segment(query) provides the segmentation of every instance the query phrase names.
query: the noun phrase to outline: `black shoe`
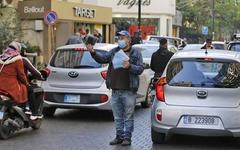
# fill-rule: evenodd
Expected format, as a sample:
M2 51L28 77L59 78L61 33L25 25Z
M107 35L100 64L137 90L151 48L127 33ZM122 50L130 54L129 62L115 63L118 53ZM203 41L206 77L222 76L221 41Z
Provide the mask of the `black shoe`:
M108 144L113 145L121 144L123 141L124 140L119 137L117 137Z
M123 146L127 146L131 145L131 139L125 138L127 139L124 139L121 145Z

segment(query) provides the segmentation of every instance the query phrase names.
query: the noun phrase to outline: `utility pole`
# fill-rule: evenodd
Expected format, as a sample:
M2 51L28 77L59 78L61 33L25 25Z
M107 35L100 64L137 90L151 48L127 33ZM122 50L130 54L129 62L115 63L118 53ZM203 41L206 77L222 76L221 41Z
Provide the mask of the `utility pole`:
M141 43L142 41L141 27L141 0L138 0L138 35L137 40L138 38L138 43Z
M212 13L212 40L216 39L214 38L215 32L215 26L214 28L215 25L215 21L214 23L215 20L214 21L215 18L215 0L213 0L213 4Z

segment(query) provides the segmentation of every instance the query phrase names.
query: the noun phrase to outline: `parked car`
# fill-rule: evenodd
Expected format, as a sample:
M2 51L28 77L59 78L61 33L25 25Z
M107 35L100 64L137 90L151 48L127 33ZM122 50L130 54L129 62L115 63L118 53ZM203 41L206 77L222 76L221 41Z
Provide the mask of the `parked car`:
M171 45L175 45L177 48L179 46L181 42L181 38L175 37L161 36L154 35L150 35L148 36L147 36L146 40L154 41L158 41L159 42L162 38L166 38L168 40L168 44Z
M227 46L225 42L217 41L212 41L212 45L213 45L215 49L224 50L228 49L227 48Z
M150 69L151 58L153 53L159 49L159 42L156 44L137 44L132 47L134 47L141 51L143 59L144 67L145 67L144 71L140 77L140 84L138 92L143 102L144 100L146 105L147 104L150 105L151 101L149 98L150 94L149 92L150 92L148 87L152 77L154 76L154 72ZM168 49L174 53L178 51L178 49L173 45L168 45Z
M204 44L188 44L181 50L185 51L194 50L200 50L202 46L203 48Z
M172 57L156 87L156 96L151 111L151 129L152 141L155 143L163 143L166 135L171 134L199 135L202 136L227 136L240 137L240 121L237 116L240 116L240 94L240 54L233 52L227 51L209 50L206 54L204 50L193 50L191 51L181 51L177 53Z
M45 116L52 116L57 108L84 108L106 110L111 110L110 97L111 99L111 91L106 88L105 82L105 78L107 74L107 69L108 65L104 64L104 65L97 63L91 56L90 52L86 50L85 45L83 44L79 44L75 45L70 45L64 46L57 48L56 52L52 57L47 67L48 72L49 76L47 81L43 82L42 86L44 89L44 107L43 112ZM97 43L94 47L95 50L102 53L106 53L118 45L113 44L109 44ZM137 99L137 103L142 103L143 106L146 106L144 101L141 98Z
M228 43L227 50L231 51L235 51L240 52L240 40L233 40L235 41L231 41Z

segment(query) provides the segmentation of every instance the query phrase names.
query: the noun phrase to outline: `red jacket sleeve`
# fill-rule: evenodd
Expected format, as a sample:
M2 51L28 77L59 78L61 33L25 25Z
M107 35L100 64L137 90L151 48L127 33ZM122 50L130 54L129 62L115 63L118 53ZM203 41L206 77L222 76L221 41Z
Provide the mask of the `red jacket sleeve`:
M20 81L21 82L26 85L29 85L29 83L28 83L26 75L25 76L23 61L22 60L18 60L16 64L17 64L17 69L16 67L17 71L17 76Z

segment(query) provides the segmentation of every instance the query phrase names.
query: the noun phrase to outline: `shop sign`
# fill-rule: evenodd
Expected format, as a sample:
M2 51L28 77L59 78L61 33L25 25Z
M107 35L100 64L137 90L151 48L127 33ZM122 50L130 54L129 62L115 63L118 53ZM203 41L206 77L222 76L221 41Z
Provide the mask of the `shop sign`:
M153 35L154 26L141 26L140 29L141 27L142 35L142 39L145 40L146 39L148 35ZM130 26L129 30L130 36L134 36L134 32L138 32L138 26Z
M128 6L128 9L131 9L134 5L138 6L139 3L137 2L140 0L119 0L117 4L117 6ZM151 4L151 0L142 0L141 3L142 6L150 6Z
M74 7L74 12L75 16L83 17L88 18L95 18L96 16L96 9L86 8Z
M41 7L37 7L33 6L31 7L25 6L24 8L24 12L25 14L30 13L44 13L45 8L43 7L45 6Z

